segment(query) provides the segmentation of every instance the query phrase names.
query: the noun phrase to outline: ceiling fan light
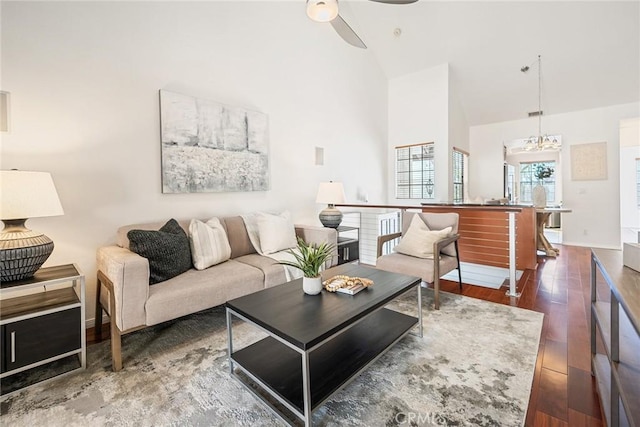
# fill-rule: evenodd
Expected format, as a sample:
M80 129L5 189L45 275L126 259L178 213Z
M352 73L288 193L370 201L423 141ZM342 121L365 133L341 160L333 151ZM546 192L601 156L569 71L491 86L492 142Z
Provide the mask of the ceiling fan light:
M338 14L338 4L337 0L307 0L307 7L306 11L310 19L317 22L329 22L336 18Z

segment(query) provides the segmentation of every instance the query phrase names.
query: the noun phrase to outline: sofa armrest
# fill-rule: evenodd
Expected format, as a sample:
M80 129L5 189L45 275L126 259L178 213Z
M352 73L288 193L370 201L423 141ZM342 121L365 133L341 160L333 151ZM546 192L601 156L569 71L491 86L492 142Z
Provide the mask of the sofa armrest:
M107 291L113 288L114 298L110 300L115 302L115 307L105 306L109 311L109 316L114 316L116 324L121 332L145 325L146 321L145 305L149 294L149 267L148 260L129 250L118 246L107 246L97 249L97 267L99 272L98 277L102 277L111 283L98 283L98 287L104 285ZM110 295L105 292L105 296Z
M337 238L337 233L336 229L325 227L309 225L296 224L295 229L296 235L301 238L306 242L312 244L319 245L323 243L326 243L333 246L332 257L329 267L336 265L338 261Z

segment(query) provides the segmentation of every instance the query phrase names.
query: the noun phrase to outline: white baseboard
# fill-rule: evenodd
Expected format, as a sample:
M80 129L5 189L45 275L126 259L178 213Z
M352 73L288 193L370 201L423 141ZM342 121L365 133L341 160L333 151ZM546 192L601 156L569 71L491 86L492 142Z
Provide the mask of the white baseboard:
M591 243L579 242L575 242L565 241L560 245L567 246L585 247L590 248L609 249L618 250L622 250L622 246L606 245Z
M95 325L95 316L94 318L86 319L85 322L85 329L93 328ZM109 317L105 314L103 314L102 320L102 324L109 323Z

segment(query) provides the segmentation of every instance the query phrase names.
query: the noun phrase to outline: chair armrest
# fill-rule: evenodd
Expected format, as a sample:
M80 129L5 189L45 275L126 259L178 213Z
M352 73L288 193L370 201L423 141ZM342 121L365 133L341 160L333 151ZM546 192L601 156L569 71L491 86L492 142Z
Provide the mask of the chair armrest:
M433 260L434 281L440 277L440 254L442 249L452 243L457 241L459 238L459 234L455 234L447 237L434 242L433 247L433 251L434 255ZM439 302L435 305L439 306ZM456 252L456 256L459 257L459 256Z
M440 254L441 250L445 247L454 242L458 240L460 236L459 234L455 234L447 237L434 242L433 251L434 254Z
M108 307L109 315L114 317L118 328L122 331L146 325L146 315L145 306L149 293L149 267L148 260L129 250L118 246L106 246L98 249L97 256L98 280L106 280L110 283L97 284L104 287L109 291L113 288L115 307Z
M311 225L295 224L295 231L297 236L301 238L306 242L310 244L318 245L325 243L333 246L332 257L329 267L337 264L338 260L337 237L337 233L336 229L325 227Z
M382 249L383 245L387 242L395 239L401 237L401 232L396 232L398 233L394 233L385 235L378 236L377 241L377 256L375 257L380 257L382 254Z
M459 234L455 234L439 240L433 243L433 254L439 254L443 248L456 241L460 238ZM377 239L377 257L380 257L382 254L382 248L383 244L387 242L395 239L401 237L401 232L394 233L380 236Z

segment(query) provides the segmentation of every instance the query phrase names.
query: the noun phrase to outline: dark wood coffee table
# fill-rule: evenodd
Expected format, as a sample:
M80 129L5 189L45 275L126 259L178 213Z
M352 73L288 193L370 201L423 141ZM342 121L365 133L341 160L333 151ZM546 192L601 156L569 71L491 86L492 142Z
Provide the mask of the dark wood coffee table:
M285 422L292 425L292 419L254 386L269 394L304 422L305 426L310 426L312 413L334 394L345 386L418 324L418 335L422 337L421 279L352 264L345 264L323 272L323 280L338 274L369 278L374 281L375 285L352 296L324 291L318 296L304 295L300 279L226 302L230 373ZM232 316L251 324L267 333L267 337L242 349L233 351ZM413 288L417 288L418 318L384 308L387 304Z

